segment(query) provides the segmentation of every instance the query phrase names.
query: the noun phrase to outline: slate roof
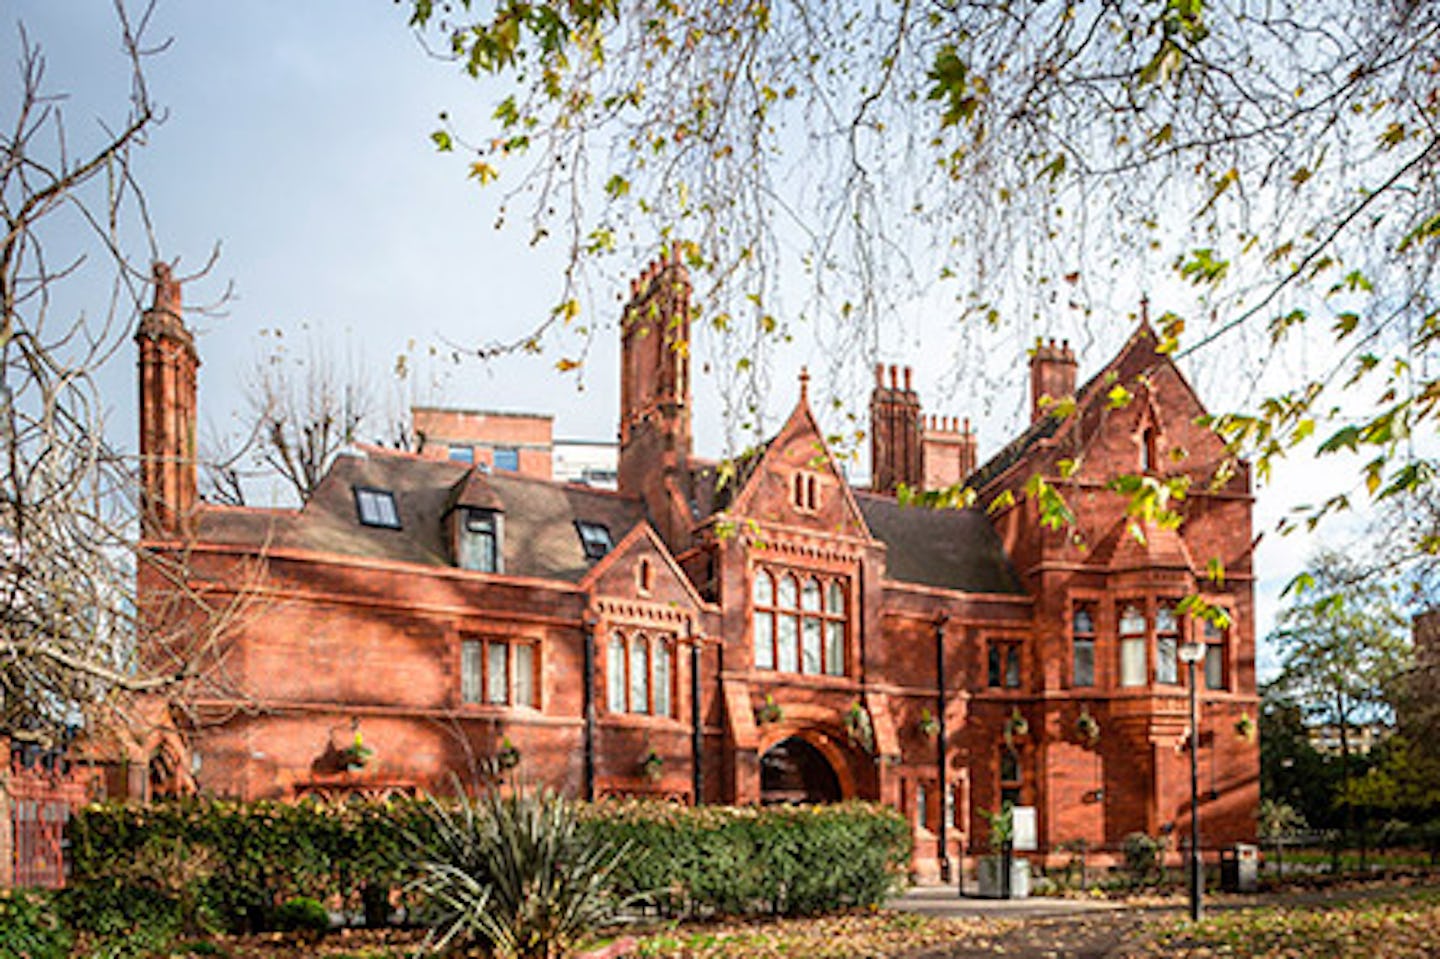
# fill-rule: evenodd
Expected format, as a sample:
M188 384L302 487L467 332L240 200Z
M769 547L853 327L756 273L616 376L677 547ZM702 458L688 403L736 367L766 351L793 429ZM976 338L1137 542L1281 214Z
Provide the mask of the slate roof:
M856 500L873 535L887 545L887 579L964 592L1023 595L1023 590L996 532L980 510L934 510L921 507L902 507L891 497L856 491Z
M612 492L501 473L484 476L467 465L374 449L363 456L339 456L309 501L299 510L265 510L210 507L200 513L198 534L201 541L282 549L300 549L371 559L453 567L443 520L453 504L474 504L502 510L504 573L577 582L594 564L585 558L575 524L578 519L607 526L617 543L645 518L643 504ZM393 492L402 529L365 526L359 522L353 489L358 486Z

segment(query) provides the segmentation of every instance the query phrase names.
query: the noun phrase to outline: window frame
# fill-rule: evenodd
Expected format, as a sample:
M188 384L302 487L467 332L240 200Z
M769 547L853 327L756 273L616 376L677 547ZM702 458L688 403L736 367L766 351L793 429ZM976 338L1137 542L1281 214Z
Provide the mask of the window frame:
M1150 682L1150 657L1149 653L1151 622L1146 602L1142 599L1126 598L1117 603L1116 631L1117 639L1116 654L1118 658L1117 685L1123 688L1143 688ZM1138 612L1140 620L1139 632L1126 632L1126 612L1132 608ZM1141 653L1137 671L1133 673L1127 673L1127 652L1138 647Z
M1024 672L1021 651L1022 641L1014 638L991 638L987 640L987 651L986 688L991 689L1013 691L1022 689L1024 685Z
M363 485L353 485L352 490L356 506L358 522L365 527L399 530L403 528L397 498L392 490ZM382 514L386 510L380 509L378 513L372 510L382 504L388 504L388 516Z
M540 650L538 641L519 637L502 637L463 633L460 639L459 689L460 705L466 708L521 708L538 710L542 707ZM492 650L504 647L505 668L504 702L492 700ZM529 702L521 701L518 694L522 690L520 656L516 650L521 647L529 648Z
M520 473L520 448L516 446L496 446L492 449L491 458L492 468L496 471L503 471L509 473ZM507 462L513 462L514 466L502 465L501 460L503 454Z
M605 696L606 712L613 716L633 716L675 720L678 698L678 659L676 647L677 640L672 634L614 628L606 645ZM637 708L634 670L639 658L634 654L637 648L644 652L644 708ZM661 670L658 665L663 658L666 664L662 694L657 692L661 687ZM618 663L615 657L617 650L622 653Z
M1235 621L1233 612L1227 609L1226 613L1230 620L1230 626L1223 629L1215 626L1208 620L1201 620L1201 641L1205 646L1206 652L1201 669L1196 671L1202 676L1202 689L1209 692L1228 692L1232 687L1232 680L1230 664L1230 647ZM1212 656L1218 661L1219 683L1212 686L1210 668Z
M614 549L614 540L613 535L607 524L590 520L576 519L574 525L582 547L582 552L587 560L596 561L602 559ZM603 542L596 535L603 537Z
M1157 602L1153 622L1155 640L1153 680L1155 685L1174 686L1182 685L1179 655L1179 646L1185 639L1186 621L1176 611L1178 601L1166 598ZM1163 621L1168 616L1169 628L1163 628Z
M489 539L489 565L481 564L477 566L466 565L463 560L468 553L462 544L461 551L461 568L476 572L491 573L503 572L502 540L502 514L497 510L474 507L464 507L461 525L461 536L467 539L474 539L482 542ZM488 529L475 527L478 521L488 525Z
M751 647L753 668L760 671L819 677L842 678L847 675L849 624L849 580L840 575L758 564L752 570L750 594ZM811 636L817 644L818 661L814 669L807 668L807 639ZM787 583L793 584L793 603L787 605L784 595ZM790 668L788 639L793 631L794 669ZM763 599L759 588L763 578L768 580L768 603ZM807 608L807 597L813 584L814 608ZM832 602L836 587L839 591L839 603ZM768 658L761 655L762 649L768 651Z
M1098 685L1098 603L1087 598L1071 602L1069 622L1071 643L1071 688L1093 688ZM1089 670L1088 682L1080 682L1080 650L1082 645L1088 646ZM1089 630L1081 631L1079 618L1082 614L1088 618Z

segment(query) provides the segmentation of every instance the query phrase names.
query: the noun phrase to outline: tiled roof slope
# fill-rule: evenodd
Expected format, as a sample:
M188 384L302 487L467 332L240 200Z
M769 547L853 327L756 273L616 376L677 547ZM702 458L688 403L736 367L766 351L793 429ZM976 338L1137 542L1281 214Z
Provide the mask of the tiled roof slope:
M482 504L502 509L504 573L511 575L578 581L593 564L586 559L574 524L578 519L607 526L616 543L645 518L641 502L587 487L501 474L482 476L465 464L423 459L406 454L375 451L363 456L339 456L302 510L263 510L210 507L201 512L198 534L202 542L312 551L379 560L453 567L446 540L444 517L453 502ZM403 528L397 530L360 524L353 491L356 486L392 491Z
M887 577L892 580L971 593L1020 594L1024 593L999 538L983 513L974 509L955 510L900 506L894 498L856 491L856 500L872 533L887 546Z

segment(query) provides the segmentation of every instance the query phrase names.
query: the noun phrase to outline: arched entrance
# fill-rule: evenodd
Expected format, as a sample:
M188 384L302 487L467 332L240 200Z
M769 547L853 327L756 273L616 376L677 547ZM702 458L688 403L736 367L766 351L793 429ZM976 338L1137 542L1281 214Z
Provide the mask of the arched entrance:
M801 738L792 736L777 743L763 754L761 761L761 804L794 803L827 803L840 801L842 797L840 782L833 767L818 749Z

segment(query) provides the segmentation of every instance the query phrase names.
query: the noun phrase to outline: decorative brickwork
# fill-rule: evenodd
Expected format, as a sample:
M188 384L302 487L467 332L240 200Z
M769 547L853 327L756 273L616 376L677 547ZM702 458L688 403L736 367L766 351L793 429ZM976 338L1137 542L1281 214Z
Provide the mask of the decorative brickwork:
M448 776L521 775L582 796L647 795L696 802L748 803L799 798L862 797L897 805L915 824L917 870L931 871L984 848L983 813L1010 799L1036 807L1041 854L1065 860L1061 845L1083 839L1103 857L1134 831L1182 834L1189 820L1186 691L1173 667L1174 643L1197 636L1213 647L1218 684L1202 691L1202 812L1207 849L1253 837L1259 748L1232 731L1241 713L1256 714L1249 477L1242 463L1218 489L1208 482L1227 455L1217 437L1195 425L1201 403L1143 323L1118 355L1078 388L1069 346L1041 345L1032 358L1032 398L1075 396L1076 414L1063 422L1045 417L978 468L973 431L951 418L925 419L909 371L879 370L872 400L875 489L853 489L827 449L804 388L781 430L727 476L691 457L688 351L690 282L675 254L650 264L633 286L621 323L620 492L611 493L378 449L339 458L303 510L244 510L202 505L195 515L191 568L198 587L224 594L239 563L264 557L264 594L243 623L227 668L241 695L203 703L188 737L199 789L247 798L443 789ZM1108 478L1132 471L1192 478L1180 529L1134 528ZM163 343L194 359L169 293L157 298L153 335L142 335L142 389L149 409L194 411L151 355ZM927 511L898 505L895 486L950 485L967 477L992 509ZM174 454L146 474L148 501L183 504L193 458ZM1069 529L1046 528L1023 487L1037 472L1056 486L1077 518ZM182 420L146 415L142 450L184 453ZM1232 624L1220 631L1174 615L1174 603L1194 593L1229 612ZM388 493L396 523L378 526L360 521L355 488ZM1124 383L1135 401L1117 408L1105 394ZM1225 564L1223 584L1203 575L1212 557ZM496 556L479 563L470 536Z

